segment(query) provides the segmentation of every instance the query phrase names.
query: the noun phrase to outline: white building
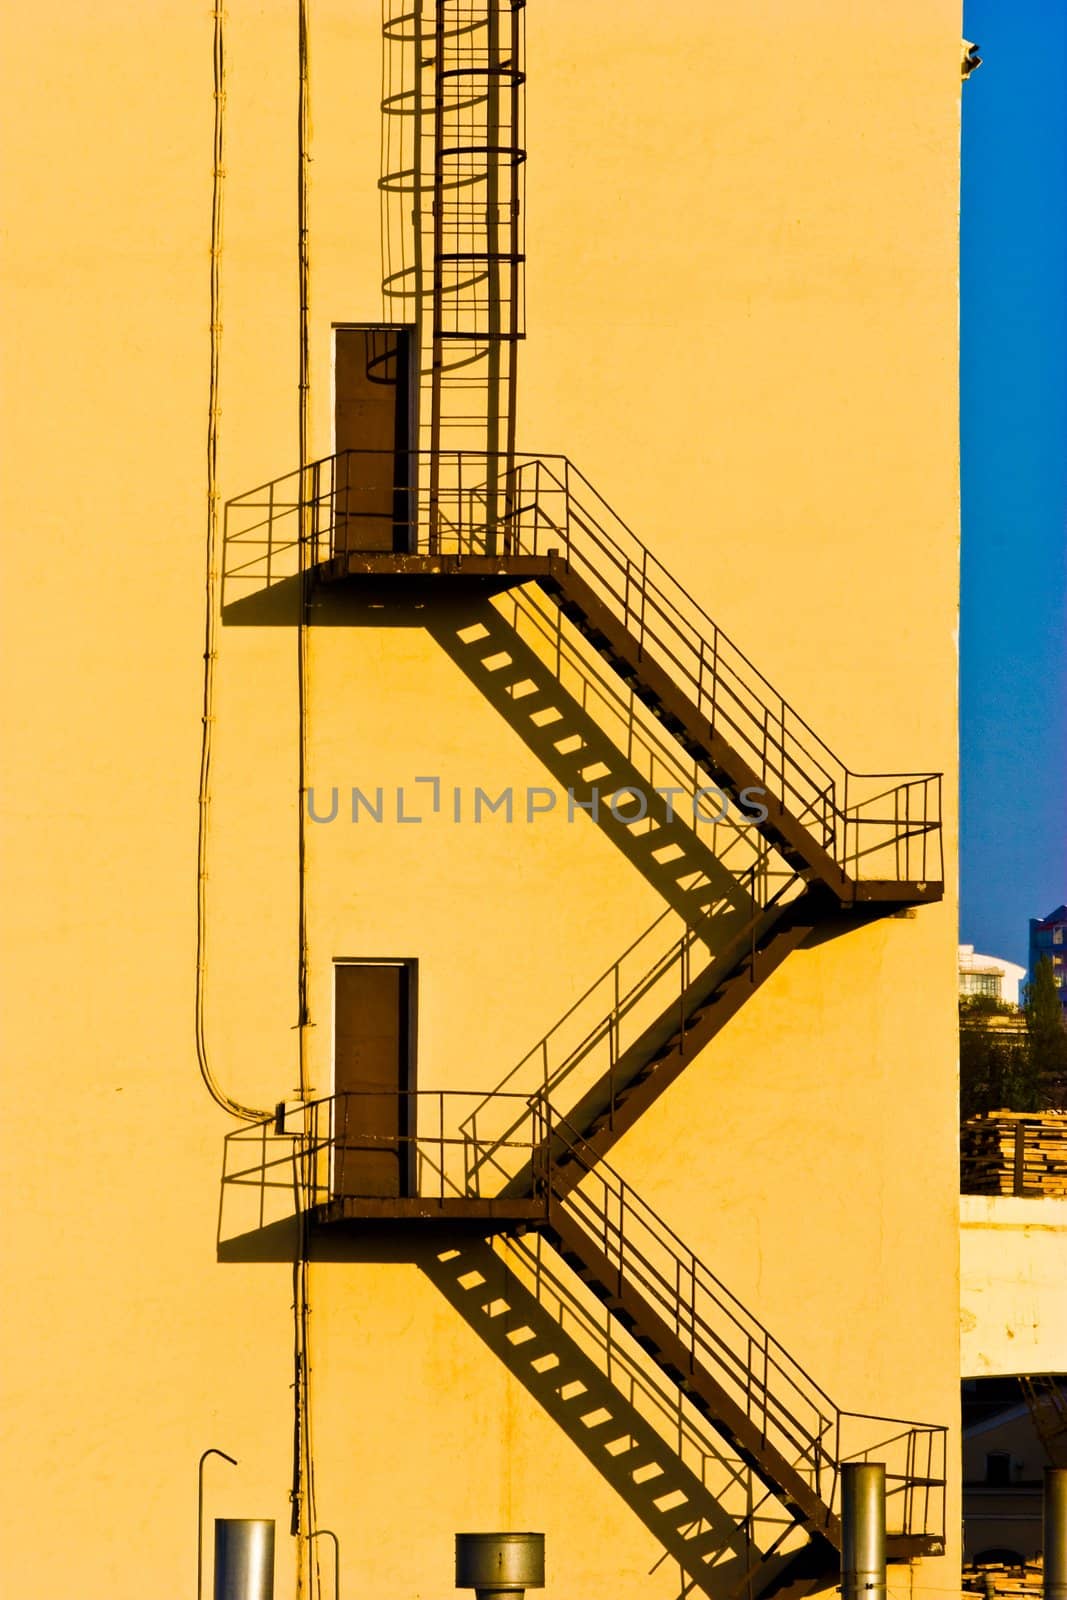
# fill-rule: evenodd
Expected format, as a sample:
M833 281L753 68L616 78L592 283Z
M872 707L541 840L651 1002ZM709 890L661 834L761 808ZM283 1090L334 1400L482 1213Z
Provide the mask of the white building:
M959 990L960 996L985 996L1017 1006L1020 1000L1019 985L1026 976L1026 968L998 957L980 954L969 944L959 944L958 949Z

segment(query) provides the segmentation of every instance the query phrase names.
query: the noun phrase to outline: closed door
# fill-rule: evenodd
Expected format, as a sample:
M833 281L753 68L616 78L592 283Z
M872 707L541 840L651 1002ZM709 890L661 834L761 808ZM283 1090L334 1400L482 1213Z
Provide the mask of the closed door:
M335 1101L333 1191L340 1197L398 1197L412 1193L414 1147L413 972L407 962L338 962L335 967L335 1025L334 1070Z
M348 326L335 328L335 447L337 454L335 492L335 551L401 552L412 548L414 475L412 458L414 385L411 370L413 343L409 327Z

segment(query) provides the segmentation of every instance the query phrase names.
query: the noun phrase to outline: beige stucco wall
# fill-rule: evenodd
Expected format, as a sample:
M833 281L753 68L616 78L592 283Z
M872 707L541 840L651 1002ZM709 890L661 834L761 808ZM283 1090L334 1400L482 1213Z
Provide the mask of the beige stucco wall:
M211 13L166 0L139 9L54 3L6 15L6 166L5 617L11 664L5 744L7 1317L1 1549L9 1590L50 1600L192 1593L196 1456L216 1444L241 1461L210 1466L208 1513L279 1519L279 1595L290 1594L291 1270L282 1262L217 1262L214 1248L224 1117L201 1088L193 1048L196 787L201 706L211 88ZM520 443L568 453L855 769L955 771L956 247L960 9L954 0L647 5L539 0L528 14L528 326L520 386ZM954 1079L955 991L955 887L943 902L798 952L616 1151L616 1164L844 1407L955 1423L959 1372ZM391 1600L449 1591L451 1532L499 1524L547 1531L551 1593L673 1600L681 1581L663 1546L441 1293L431 1252L400 1244L313 1265L311 1329L319 1518L342 1536L346 1589ZM602 834L556 816L534 826L321 828L308 839L313 1077L328 1089L330 964L336 955L412 955L420 960L422 1082L488 1089L662 908L660 898ZM230 1093L263 1106L292 1093L296 1079L296 646L289 628L225 627L220 634L210 855L207 1025L214 1069ZM230 497L296 465L295 10L232 2L229 6L220 491ZM398 784L422 772L492 789L545 782L543 769L428 634L415 626L313 629L310 645L309 781ZM312 321L313 450L329 451L329 324L378 316L378 5L314 0L313 14ZM893 1582L952 1587L959 1505L952 1492L949 1557Z
M1067 1372L1067 1201L1059 1199L966 1195L961 1196L961 1372L963 1377Z

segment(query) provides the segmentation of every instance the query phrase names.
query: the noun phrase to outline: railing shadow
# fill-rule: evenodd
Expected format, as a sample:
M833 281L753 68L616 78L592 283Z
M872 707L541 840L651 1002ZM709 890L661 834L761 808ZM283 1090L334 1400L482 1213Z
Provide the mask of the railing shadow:
M422 1269L471 1327L621 1497L696 1587L713 1600L729 1600L765 1550L795 1524L709 1430L701 1429L651 1367L646 1371L617 1340L609 1322L589 1312L550 1266L540 1242L508 1241L506 1258L485 1242L452 1243L422 1260Z
M279 1227L294 1217L336 1240L338 1225L364 1227L363 1218L395 1227L404 1217L447 1225L448 1244L427 1268L458 1306L476 1310L475 1324L502 1336L496 1347L535 1393L561 1356L531 1364L533 1301L551 1295L563 1333L612 1378L609 1314L620 1318L634 1342L657 1352L655 1380L627 1353L627 1371L641 1373L641 1396L656 1398L648 1423L660 1416L672 1385L671 1416L681 1420L684 1394L693 1401L686 1438L700 1442L700 1459L722 1458L706 1430L722 1432L770 1494L826 1530L840 1513L841 1468L844 1461L881 1460L887 1475L887 1533L913 1539L944 1541L946 1473L946 1427L843 1410L643 1198L603 1160L584 1161L584 1139L539 1096L529 1126L503 1143L479 1122L485 1103L476 1091L415 1091L394 1132L375 1132L381 1091L354 1092L278 1109L275 1116L226 1137L219 1233L221 1259L280 1259L269 1251L292 1248L295 1236ZM567 1289L528 1230L544 1229L585 1287ZM584 1169L577 1185L561 1186L549 1151L562 1138ZM529 1197L509 1201L501 1185L516 1158L533 1170ZM627 1492L663 1474L627 1447L629 1472L618 1482ZM245 1198L245 1226L224 1243L222 1212L227 1193ZM785 1558L781 1534L761 1544L752 1520L762 1503L746 1510L745 1536L762 1551ZM512 1236L510 1278L484 1235L500 1228ZM593 1389L586 1372L583 1386L551 1391L554 1406L588 1399ZM383 1198L381 1155L396 1155L397 1188ZM617 1435L596 1431L587 1440L616 1458ZM453 1230L464 1225L477 1229L478 1243L456 1243ZM673 1489L667 1499L651 1495L657 1515L679 1506ZM592 1431L591 1414L584 1409L565 1414ZM676 1555L694 1556L687 1537L676 1538ZM705 1506L700 1532L719 1529ZM721 1503L733 1526L741 1519L736 1505ZM408 1195L400 1174L412 1173L417 1193ZM717 1481L712 1487L720 1501L731 1485ZM592 1318L587 1307L592 1298L604 1302ZM688 1513L671 1526L695 1525ZM703 1542L700 1573L710 1554ZM725 1560L720 1543L712 1566ZM708 1489L704 1468L694 1475Z
M744 886L744 872L768 849L748 815L709 786L695 763L684 763L633 694L623 690L567 637L558 611L544 600L514 590L493 604L483 595L450 591L430 606L419 603L405 584L403 594L369 598L319 588L314 591L311 614L315 626L423 627L553 777L560 791L556 805L576 826L595 825L687 926L704 926L709 940L726 942L753 911ZM257 603L275 610L280 619L298 594L290 577L266 591Z
M571 573L636 644L638 657L682 694L720 752L711 759L756 775L783 814L803 817L807 835L847 874L940 884L943 876L939 774L857 774L845 765L566 458L463 451L413 452L401 471L398 457L383 451L346 451L240 495L226 505L223 575L225 621L231 620L232 596L267 591L309 569L335 579L367 567L362 557L376 554L353 506L371 492L389 499L397 480L424 485L413 495L407 523L394 530L394 549L427 560L422 574L447 570L460 582L465 559L534 558L544 575L555 560L551 586L565 590Z
M557 781L576 824L588 817L690 927L702 923L714 909L717 915L715 936L726 940L752 910L740 875L762 849L762 841L743 815L715 795L700 795L702 784L695 768L684 769L626 699L564 640L560 622L529 597L510 595L504 601L509 617L487 601L437 608L426 617L427 631ZM726 864L727 852L740 871Z

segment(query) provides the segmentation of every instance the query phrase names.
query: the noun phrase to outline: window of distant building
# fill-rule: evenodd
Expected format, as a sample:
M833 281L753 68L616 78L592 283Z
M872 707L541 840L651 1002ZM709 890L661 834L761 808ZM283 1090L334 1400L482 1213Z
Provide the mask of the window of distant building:
M1002 978L1000 973L964 972L960 974L960 992L964 995L973 995L1001 999Z
M1063 942L1064 930L1062 926L1057 926L1052 931L1052 943L1055 945L1061 945Z
M985 1480L988 1485L995 1486L1009 1485L1011 1481L1011 1457L1009 1452L998 1452L986 1453L986 1469Z

